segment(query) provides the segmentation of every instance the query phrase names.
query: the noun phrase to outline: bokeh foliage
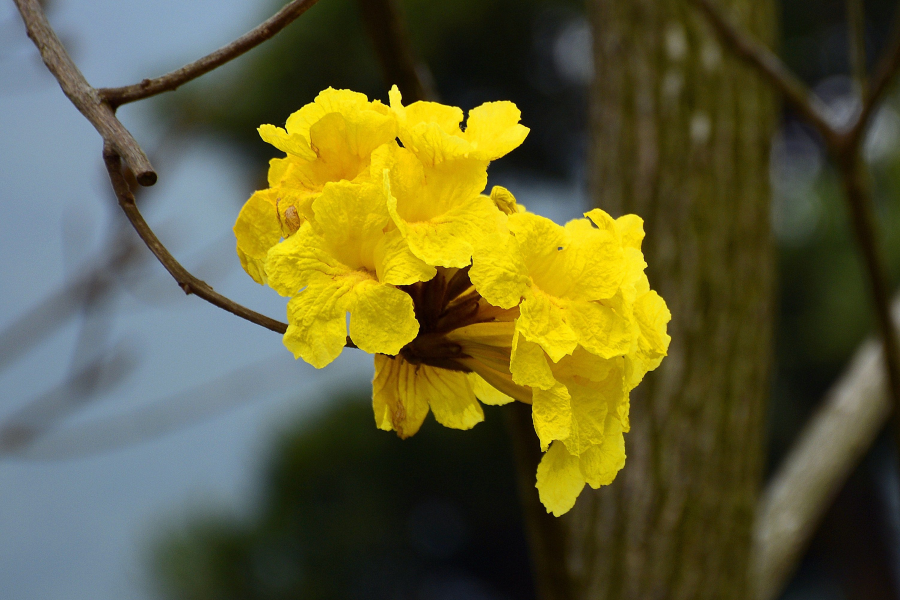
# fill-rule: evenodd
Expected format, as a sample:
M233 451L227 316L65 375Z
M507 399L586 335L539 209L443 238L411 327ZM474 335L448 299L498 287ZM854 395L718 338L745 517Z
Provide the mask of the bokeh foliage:
M260 508L247 522L224 515L219 517L201 516L181 531L165 532L156 548L155 568L163 597L182 600L229 599L303 599L533 598L527 551L515 489L513 460L500 409L486 406L486 421L467 433L443 428L430 417L417 435L405 441L375 428L367 394L330 399L328 412L285 433L276 444L264 473Z

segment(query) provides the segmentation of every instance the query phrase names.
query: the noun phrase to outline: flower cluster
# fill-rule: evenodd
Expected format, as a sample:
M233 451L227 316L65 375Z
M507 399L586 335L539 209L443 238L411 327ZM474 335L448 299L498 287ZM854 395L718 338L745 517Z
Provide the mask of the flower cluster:
M563 226L526 211L506 188L495 187L485 196L488 164L522 144L528 132L514 103L490 101L470 111L464 129L461 109L425 101L404 106L395 86L388 106L351 91L329 89L288 118L284 129L266 124L258 130L264 140L287 154L270 162L267 189L254 193L236 220L237 253L247 273L289 299L284 345L318 369L332 362L348 343L375 355L373 402L376 426L405 438L416 433L429 411L444 426L467 430L485 418L480 404L501 405L517 400L531 405L534 426L544 454L537 471L538 494L548 511L558 516L571 508L586 483L595 488L610 483L625 463L623 433L628 431L629 393L665 356L669 341L665 328L670 316L662 297L650 289L640 248L644 233L641 219L631 214L615 219L597 208Z

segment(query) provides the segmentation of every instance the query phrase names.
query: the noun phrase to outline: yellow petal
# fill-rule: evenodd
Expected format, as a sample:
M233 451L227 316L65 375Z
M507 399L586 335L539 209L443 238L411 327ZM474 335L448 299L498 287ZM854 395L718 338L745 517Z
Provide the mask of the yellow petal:
M588 351L603 358L610 358L624 355L631 349L633 338L633 331L632 322L610 307L597 302L574 301L569 303L566 310L566 322L577 335L579 344Z
M377 276L380 281L395 285L408 285L418 282L431 280L436 274L436 269L415 256L409 248L408 244L398 229L394 229L383 235L375 250L374 256Z
M470 384L466 373L437 368L424 365L420 365L416 375L417 387L426 398L437 421L447 427L457 429L470 429L475 425L484 420L483 410L477 400Z
M563 440L570 436L573 424L571 398L566 386L560 383L555 383L553 387L548 390L542 390L538 388L533 388L532 408L532 420L541 445L542 450L546 450L550 443L555 440Z
M376 423L379 429L388 431L395 430L400 438L407 438L417 433L429 410L427 399L420 391L421 384L417 383L417 368L400 357L392 357L376 354L374 358L375 366L375 375L373 383L373 406Z
M472 283L482 296L491 304L503 308L510 308L519 304L528 284L527 271L516 240L504 228L500 228L492 235L484 236L474 250L469 276Z
M617 420L609 419L607 431L602 444L590 447L579 456L579 465L581 473L584 479L592 488L596 489L603 485L609 485L615 478L617 474L624 466L626 458L624 439L621 426Z
M357 184L343 181L326 184L322 193L313 203L312 207L315 214L314 227L323 238L330 253L343 264L352 269L363 268L375 273L375 248L383 236L383 230L390 220L387 209L384 189L382 185L370 184Z
M666 354L671 339L666 331L671 315L662 298L653 290L642 295L635 303L634 311L636 320L639 326L638 349L626 357L627 374L629 389L637 386L647 372L657 368Z
M285 346L294 353L295 358L302 358L317 368L322 368L334 360L341 352L345 344L347 334L345 312L338 307L339 301L346 292L345 288L338 283L328 282L313 282L302 292L290 300L287 307L289 325L283 339Z
M265 261L268 250L279 242L282 233L271 190L265 190L254 193L241 209L234 226L234 232L237 242L237 252L242 265L247 273L256 281L261 284L266 284Z
M578 496L584 487L585 482L580 470L578 458L570 456L561 443L554 443L543 456L537 470L537 487L540 500L548 512L555 516L559 516L567 512L573 507Z
M616 400L611 396L617 392L620 398L624 393L624 374L619 368L604 381L599 383L573 379L566 380L566 386L570 396L570 411L571 425L569 435L562 438L568 452L574 456L578 456L592 446L603 442L606 422L610 403Z
M645 234L643 227L643 219L636 215L632 214L628 214L620 217L615 221L615 227L621 237L623 246L629 248L640 250Z
M471 110L468 117L466 129L464 136L472 145L471 157L486 160L496 160L519 146L529 133L529 129L519 124L521 113L513 102L501 101L485 103Z
M545 293L540 289L534 287L526 291L525 298L520 305L520 316L517 322L517 328L529 341L539 344L551 359L556 363L559 359L575 350L578 340L578 336L564 320L565 312L552 297Z
M345 301L350 314L349 330L351 339L358 347L366 352L396 355L402 347L413 340L419 331L419 325L416 319L412 300L408 294L392 286L371 280L362 280L353 287Z
M476 396L482 403L490 405L504 405L513 402L513 398L500 391L491 385L482 377L476 373L468 373L470 384Z
M544 352L539 345L528 340L516 330L513 338L510 365L510 369L513 381L519 385L548 390L556 384L556 380L553 375Z
M314 231L310 222L306 222L297 233L269 250L265 266L269 285L283 296L293 296L313 278L321 276L336 277L348 274L351 270L333 255L326 240Z
M671 319L671 315L664 301L656 291L651 291L637 299L635 305L635 316L641 328L641 337L648 353L659 355L665 355L667 351L671 338L666 332L668 323Z
M610 218L606 227L598 229L582 226L587 223L583 218L567 223L566 228L571 234L571 244L565 251L565 275L570 278L572 285L565 295L569 298L587 300L598 300L612 297L618 290L625 273L625 257L618 234Z
M266 142L274 146L285 153L297 156L306 160L314 160L316 156L315 152L310 148L308 140L299 135L291 135L283 129L269 124L265 124L258 127L258 132L261 138Z
M484 225L495 217L497 209L486 196L474 196L447 211L443 214L427 221L409 222L403 219L398 209L396 198L389 195L388 205L392 218L406 240L412 253L429 265L453 268L461 268L469 265L475 247L484 236Z

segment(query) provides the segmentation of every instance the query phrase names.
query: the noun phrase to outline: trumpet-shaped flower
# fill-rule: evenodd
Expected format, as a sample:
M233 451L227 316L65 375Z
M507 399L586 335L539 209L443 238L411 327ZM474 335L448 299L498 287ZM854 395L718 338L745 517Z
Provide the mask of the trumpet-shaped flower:
M312 204L315 220L306 222L297 233L269 250L266 266L269 285L283 295L293 297L288 305L289 327L284 337L285 345L297 355L317 367L325 366L339 355L345 344L347 332L344 315L350 314L349 335L357 347L371 353L395 354L414 338L419 329L411 297L395 286L426 280L434 276L436 271L409 253L396 231L383 232L389 221L382 185L339 182L326 185L323 192Z
M310 217L311 204L329 182L356 181L368 178L371 155L375 149L396 137L397 129L396 119L388 107L377 101L369 102L365 95L355 92L328 88L319 94L315 100L290 116L284 128L263 124L259 129L260 137L288 155L284 158L276 158L270 162L268 190L253 195L241 212L235 225L238 254L245 269L258 283L265 283L264 265L267 251L283 237L289 237Z
M354 92L329 89L289 118L284 128L262 125L260 135L288 155L270 162L268 189L254 193L242 209L234 226L240 263L253 278L288 297L286 347L318 369L333 361L348 343L374 355L373 407L376 426L405 438L415 434L429 413L447 427L467 430L486 418L481 404L502 405L517 401L531 405L532 419L543 457L537 472L537 487L544 506L556 516L569 510L586 484L595 488L610 483L625 463L624 433L629 430L629 392L664 358L669 342L666 328L670 315L663 299L649 288L641 246L644 234L641 219L630 214L615 220L598 208L563 226L525 210L508 190L496 186L485 196L488 164L520 145L528 133L513 103L489 102L470 111L465 128L461 109L422 101L404 106L395 87L388 107Z

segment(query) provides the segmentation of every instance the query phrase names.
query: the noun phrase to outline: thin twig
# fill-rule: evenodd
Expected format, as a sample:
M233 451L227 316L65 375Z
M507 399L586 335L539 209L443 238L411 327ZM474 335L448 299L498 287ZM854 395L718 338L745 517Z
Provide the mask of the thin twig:
M88 271L67 283L59 289L46 297L0 332L0 371L23 355L59 327L78 310L80 303L97 288L106 289L114 283L109 275L119 273L134 265L137 257L138 242L131 243L117 237L118 243L105 260L100 261Z
M865 30L865 18L863 0L846 0L846 7L848 26L848 35L850 55L850 60L853 76L863 102L868 98L868 79L866 65Z
M873 338L859 348L845 371L824 397L816 413L808 422L768 484L760 500L755 524L751 578L756 588L755 600L772 600L778 596L797 565L821 519L844 483L883 428L891 412L891 406L885 387L886 380L881 345ZM900 320L900 298L895 298L893 308L895 326Z
M132 102L177 89L182 85L207 73L238 57L277 34L319 1L317 0L293 0L266 21L232 42L209 54L176 70L156 78L143 80L136 84L113 88L101 88L97 90L101 97L113 108Z
M396 84L407 102L430 99L434 99L434 92L431 88L426 66L416 60L410 40L409 35L396 0L358 0L357 3L369 36L376 51L385 81L388 86Z
M895 13L892 31L887 48L880 59L872 77L868 95L865 99L857 120L850 132L847 141L848 145L859 146L863 140L871 118L884 95L887 91L896 74L900 68L900 7Z
M706 16L708 21L725 46L729 47L736 55L751 65L779 91L797 112L804 116L819 132L824 137L830 139L835 137L835 130L831 124L830 109L769 49L738 29L723 16L710 0L693 0L698 7Z
M38 0L14 0L23 19L29 36L37 47L46 66L57 80L64 93L75 106L91 123L103 138L105 145L110 145L125 161L134 173L139 183L145 186L153 185L158 178L149 160L132 135L116 117L113 108L103 100L97 90L90 86L65 49L55 32L50 25Z
M893 326L890 311L890 295L887 273L876 224L868 178L858 147L854 147L853 153L841 155L835 157L850 210L853 227L867 273L871 290L871 295L884 347L884 360L887 371L887 381L895 407L893 414L896 442L900 448L900 345L898 345L896 328Z
M160 241L144 219L134 201L134 197L122 172L122 167L120 158L111 147L105 147L104 152L104 159L112 186L121 207L134 228L147 246L176 281L186 294L193 294L237 316L276 332L283 334L287 330L287 325L243 306L214 291L212 287L195 277L180 264Z

